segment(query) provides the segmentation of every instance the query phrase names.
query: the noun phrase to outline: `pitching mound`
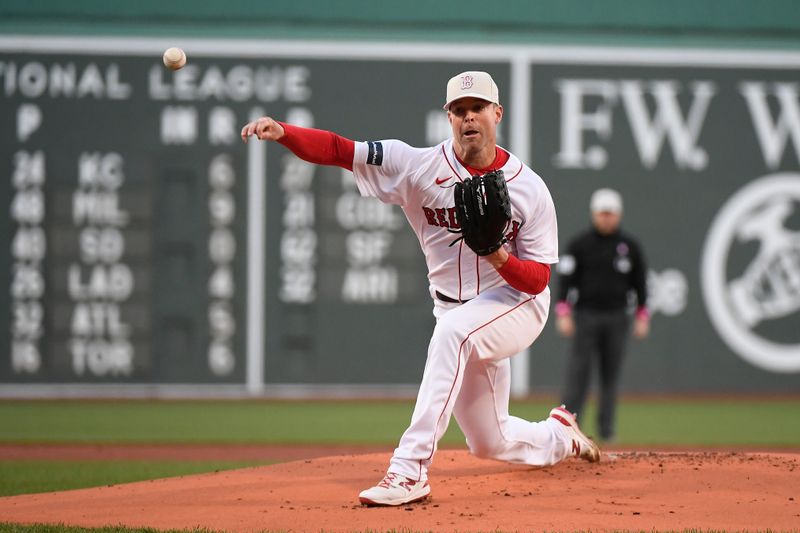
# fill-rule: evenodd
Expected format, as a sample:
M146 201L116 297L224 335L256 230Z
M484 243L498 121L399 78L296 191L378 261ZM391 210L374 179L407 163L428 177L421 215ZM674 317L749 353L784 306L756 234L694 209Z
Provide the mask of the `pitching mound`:
M599 465L569 460L553 467L539 469L477 459L460 450L441 450L431 470L432 498L426 502L397 508L368 508L357 505L357 493L381 479L389 458L387 454L343 455L218 473L63 492L0 498L0 521L61 523L85 526L118 525L164 528L207 528L230 531L290 530L295 531L348 531L402 529L417 531L560 531L622 529L633 530L681 530L686 528L723 530L796 530L800 522L800 454L715 452L697 453L609 453Z

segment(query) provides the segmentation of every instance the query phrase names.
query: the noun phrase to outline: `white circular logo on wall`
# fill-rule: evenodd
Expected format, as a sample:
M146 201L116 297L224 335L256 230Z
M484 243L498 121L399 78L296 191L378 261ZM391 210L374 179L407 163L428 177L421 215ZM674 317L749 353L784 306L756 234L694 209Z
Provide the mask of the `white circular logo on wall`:
M787 226L787 221L797 219L797 211L800 204L800 173L779 173L763 177L747 185L731 197L714 219L705 243L701 266L702 292L711 321L726 344L744 359L754 365L767 370L786 373L800 371L800 344L788 344L766 338L753 330L759 325L769 321L784 319L800 312L800 232ZM753 241L757 246L757 251L741 273L729 276L728 264L734 241L751 246Z

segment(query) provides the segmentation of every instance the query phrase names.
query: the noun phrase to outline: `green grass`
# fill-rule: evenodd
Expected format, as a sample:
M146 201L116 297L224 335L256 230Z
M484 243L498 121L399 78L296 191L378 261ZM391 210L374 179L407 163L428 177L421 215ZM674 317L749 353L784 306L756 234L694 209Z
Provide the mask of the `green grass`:
M0 443L206 443L223 444L246 443L347 444L394 445L409 421L413 407L412 401L377 402L335 401L331 402L227 401L0 401ZM768 400L622 400L619 411L619 444L632 445L698 446L757 446L800 447L800 398ZM530 420L540 420L546 417L554 401L528 401L512 403L511 413ZM453 421L442 444L464 444L463 436ZM591 407L582 417L582 427L589 434L595 433L594 412Z
M107 485L240 468L265 463L253 461L118 461L92 461L88 460L66 461L32 460L18 460L16 461L0 461L0 496L8 496L22 494L74 489Z
M413 406L411 402L279 402L253 401L79 401L75 402L25 401L0 402L0 442L121 443L237 443L380 444L394 442L410 419Z
M623 400L618 411L618 444L645 446L702 446L733 447L737 446L795 448L800 452L800 398L776 400L741 399L731 400ZM591 406L582 417L581 426L588 434L596 434L595 409ZM517 411L521 417L532 416L539 411L529 411L521 404Z
M412 401L375 402L337 401L332 402L224 401L0 401L0 444L90 443L95 444L209 443L214 444L355 444L384 445L390 451L406 427L413 408ZM629 446L664 447L776 447L800 450L800 398L763 400L623 400L619 414L619 444ZM251 462L171 461L18 461L0 461L0 496L86 487L204 472L264 463ZM554 401L528 401L513 403L511 413L530 420L540 420L546 417ZM464 439L456 424L452 423L441 444L463 446ZM591 407L583 416L582 427L590 434L595 433L594 412Z

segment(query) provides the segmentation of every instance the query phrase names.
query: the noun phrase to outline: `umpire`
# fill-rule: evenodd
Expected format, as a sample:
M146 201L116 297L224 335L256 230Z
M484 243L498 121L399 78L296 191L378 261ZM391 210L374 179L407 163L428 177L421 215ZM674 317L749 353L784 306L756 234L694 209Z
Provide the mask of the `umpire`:
M598 426L601 440L613 441L615 434L615 414L619 380L627 342L630 332L634 293L637 305L633 322L633 335L643 339L649 334L649 315L646 305L646 264L641 248L633 237L621 231L622 201L620 194L612 189L599 189L593 193L590 204L592 227L574 238L558 264L559 285L556 326L561 335L574 338L566 375L562 403L579 416L584 406L590 382L592 367L596 362L599 371L600 387L598 414Z

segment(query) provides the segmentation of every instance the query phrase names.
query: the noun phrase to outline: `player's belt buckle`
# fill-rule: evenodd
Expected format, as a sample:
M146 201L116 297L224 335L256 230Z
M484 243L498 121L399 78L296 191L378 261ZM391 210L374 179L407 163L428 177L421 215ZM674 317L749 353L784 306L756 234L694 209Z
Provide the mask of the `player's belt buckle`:
M436 297L440 300L447 303L465 303L469 301L470 300L459 300L455 299L443 294L437 290L435 293Z

